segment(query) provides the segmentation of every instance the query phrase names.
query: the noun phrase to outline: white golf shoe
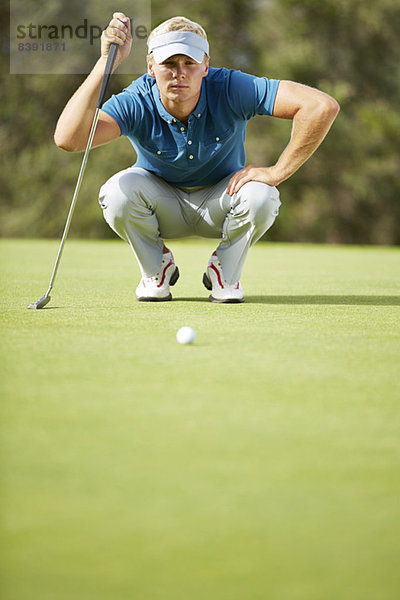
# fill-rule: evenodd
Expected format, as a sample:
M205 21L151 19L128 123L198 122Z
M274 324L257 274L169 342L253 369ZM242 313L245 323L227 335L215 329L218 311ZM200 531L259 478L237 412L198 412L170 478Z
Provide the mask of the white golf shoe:
M239 303L244 301L244 292L239 281L229 285L224 278L221 264L217 256L212 255L208 263L207 269L203 276L203 283L206 288L211 291L211 295L209 297L210 301L218 303Z
M136 289L136 296L139 301L151 301L155 302L160 301L167 301L172 300L172 296L170 292L170 286L173 286L177 281L179 277L179 269L175 264L172 252L163 254L161 269L157 274L152 277L143 277Z

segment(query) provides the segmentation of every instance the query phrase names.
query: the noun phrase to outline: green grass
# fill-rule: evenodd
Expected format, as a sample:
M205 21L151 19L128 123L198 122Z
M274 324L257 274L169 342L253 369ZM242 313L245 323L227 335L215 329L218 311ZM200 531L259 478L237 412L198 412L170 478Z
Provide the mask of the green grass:
M2 486L1 600L397 600L400 596L400 443L399 439L400 249L270 244L258 244L251 250L242 279L247 301L242 305L216 305L209 303L200 278L214 245L209 241L171 242L182 277L173 289L174 302L162 304L137 303L133 295L140 274L128 247L121 242L82 242L69 240L49 306L41 312L25 309L46 292L59 241L2 241L0 246L2 265L2 334L1 371ZM178 327L190 324L198 333L194 346L180 346L174 338Z

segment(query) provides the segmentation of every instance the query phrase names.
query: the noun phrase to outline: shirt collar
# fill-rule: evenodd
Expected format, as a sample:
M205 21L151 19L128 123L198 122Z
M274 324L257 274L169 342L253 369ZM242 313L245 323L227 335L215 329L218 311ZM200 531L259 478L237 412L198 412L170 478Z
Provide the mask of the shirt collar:
M158 112L163 119L169 123L171 123L175 118L166 110L161 101L159 89L155 81L152 88L153 99L154 98ZM205 78L203 78L200 94L198 102L196 106L189 117L193 116L198 119L202 117L206 109L206 99Z

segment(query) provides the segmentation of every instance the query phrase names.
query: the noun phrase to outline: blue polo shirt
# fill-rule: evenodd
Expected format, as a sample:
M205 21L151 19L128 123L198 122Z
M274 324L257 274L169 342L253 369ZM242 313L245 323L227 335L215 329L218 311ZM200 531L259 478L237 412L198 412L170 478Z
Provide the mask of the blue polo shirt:
M187 127L168 113L161 102L159 90L154 78L146 74L135 81L118 95L113 95L101 108L117 122L123 135L127 136L137 153L136 167L141 167L154 173L173 185L186 187L211 185L245 166L245 152L244 145L247 121L256 115L272 115L276 95L279 84L278 80L257 77L234 70L210 68L207 76L203 78L199 100L194 111L190 114Z

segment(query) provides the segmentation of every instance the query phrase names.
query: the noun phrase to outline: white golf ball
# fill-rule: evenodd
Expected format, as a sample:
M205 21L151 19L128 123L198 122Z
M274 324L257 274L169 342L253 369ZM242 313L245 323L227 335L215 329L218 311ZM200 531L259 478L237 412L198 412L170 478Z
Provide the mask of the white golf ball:
M184 326L179 329L176 335L176 337L177 341L181 344L191 344L195 340L195 336L196 336L195 332L192 328L188 326Z

